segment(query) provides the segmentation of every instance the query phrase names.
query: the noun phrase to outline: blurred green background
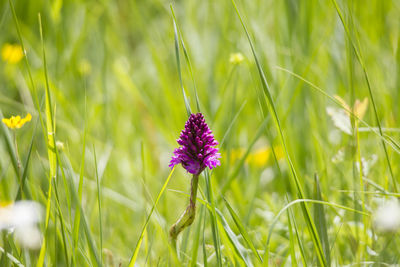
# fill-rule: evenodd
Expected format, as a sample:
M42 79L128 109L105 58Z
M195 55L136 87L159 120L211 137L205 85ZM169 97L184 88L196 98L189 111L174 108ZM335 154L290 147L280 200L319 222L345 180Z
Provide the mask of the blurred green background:
M298 197L291 184L290 173L277 132L263 101L265 97L250 46L231 1L111 1L15 0L15 9L40 102L44 104L45 81L38 21L38 12L42 18L49 81L56 127L56 140L64 144L61 155L71 166L66 176L78 183L81 165L84 173L82 206L98 250L100 237L99 218L94 155L95 149L101 186L103 262L111 266L127 266L149 211L169 172L168 164L180 132L183 128L187 115L180 85L175 54L173 21L169 4L174 8L180 32L189 56L202 111L217 140L223 139L221 165L212 172L211 178L216 206L223 214L244 249L245 257L256 266L260 264L246 245L221 198L227 199L239 216L253 243L263 256L272 219L288 202ZM356 99L369 98L366 80L332 2L312 0L260 1L237 1L266 75L292 160L301 180L307 198L313 198L314 174L319 176L323 200L361 210L361 200L365 195L365 212L373 213L381 202L395 192L380 138L365 126L358 136L346 134L333 121L347 116L333 101L279 67L289 70L319 87L331 96L338 95L352 107ZM381 125L395 142L399 139L398 130L400 90L400 1L365 0L338 2L366 66ZM26 66L18 51L20 43L8 0L0 0L0 46L3 52L0 67L0 109L4 117L31 112L33 120L16 132L20 157L24 163L33 135L33 148L27 176L27 185L32 192L32 198L45 206L48 187L48 159ZM210 266L217 264L214 252L210 214L200 219L200 207L194 224L180 236L181 255L177 260L168 245L168 230L188 204L188 196L176 191L189 192L190 176L178 166L147 228L137 263L144 266L187 265L192 261L194 237L203 242ZM399 261L398 236L374 233L372 217L363 218L351 212L325 207L326 229L331 247L330 257L335 266L367 261L393 264ZM290 236L287 216L282 215L272 234L269 260L272 265L292 265L301 259L301 246L307 263L313 266L317 265L317 258L300 210L295 205L292 211L301 245L296 246ZM63 254L64 247L72 254L71 239L64 243L60 236L60 222L55 223L56 202L53 196L46 259L49 266L66 264ZM12 201L19 186L3 137L0 142L0 201ZM219 223L221 238L223 264L227 266L246 265L235 248L224 234L224 226ZM196 111L194 86L183 51L180 47L183 84L190 100L192 111ZM56 180L68 229L72 228L74 210L68 210L62 179L59 175ZM76 266L93 265L82 229ZM388 154L396 181L399 173L399 155L388 145ZM377 126L370 98L364 119L372 128ZM32 251L21 257L21 261L36 262L39 252ZM364 187L360 188L357 163L363 162ZM230 61L231 53L243 53L244 61L235 63ZM198 248L197 264L204 265L203 252L201 244ZM268 122L257 137L257 132L266 117ZM201 192L207 192L203 177L200 182ZM82 159L85 128L86 134L84 165ZM335 107L334 116L327 113L327 107ZM202 233L196 237L195 230L199 223ZM376 191L380 194L364 194L359 191ZM353 150L359 147L361 161ZM293 247L297 259L293 259L290 252Z

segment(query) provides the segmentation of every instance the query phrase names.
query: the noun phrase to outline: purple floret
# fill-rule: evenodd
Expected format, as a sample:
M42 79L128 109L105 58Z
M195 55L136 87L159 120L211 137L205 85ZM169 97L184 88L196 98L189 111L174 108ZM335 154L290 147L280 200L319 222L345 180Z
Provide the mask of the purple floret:
M189 173L197 175L201 173L206 167L213 168L220 165L220 161L217 159L221 157L218 149L214 147L219 144L215 139L204 118L200 112L196 114L191 114L185 125L185 129L181 133L180 137L177 141L181 147L175 149L169 167L172 167L180 163Z

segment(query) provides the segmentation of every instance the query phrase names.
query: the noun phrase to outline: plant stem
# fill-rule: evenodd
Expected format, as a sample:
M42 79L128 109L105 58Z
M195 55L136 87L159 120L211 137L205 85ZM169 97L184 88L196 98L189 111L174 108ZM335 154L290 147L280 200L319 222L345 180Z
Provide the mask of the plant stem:
M19 184L20 188L21 195L22 197L22 182L21 171L21 167L22 167L19 155L18 148L16 132L14 130L13 132L14 142L15 148L15 152L17 163L17 168Z
M192 224L195 218L196 210L196 201L197 195L198 181L199 175L197 174L198 175L193 175L191 182L191 189L190 200L189 204L183 213L177 221L171 228L169 233L170 235L171 240L174 247L176 250L176 240L179 233Z
M14 139L15 150L17 162L18 172L20 172L21 167L21 163L19 158L18 147L16 135L16 133L17 132L13 131L13 135ZM21 174L19 173L18 173L19 175Z

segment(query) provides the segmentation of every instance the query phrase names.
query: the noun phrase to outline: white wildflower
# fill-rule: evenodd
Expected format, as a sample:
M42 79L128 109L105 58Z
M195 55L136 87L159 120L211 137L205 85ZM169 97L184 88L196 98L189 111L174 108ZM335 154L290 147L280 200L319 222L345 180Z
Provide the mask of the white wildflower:
M15 233L15 236L19 243L26 248L35 249L39 248L41 243L41 234L36 224L41 221L42 215L42 211L41 207L38 203L31 201L20 201L13 203L6 206L0 206L0 230L9 230Z
M331 118L332 119L335 126L343 132L349 135L353 134L352 133L352 128L350 119L347 113L343 109L339 109L331 107L327 107L326 109L327 113Z
M374 224L376 228L380 231L385 232L393 232L397 231L400 227L400 206L397 199L393 199L384 203L383 205L378 208L374 215Z

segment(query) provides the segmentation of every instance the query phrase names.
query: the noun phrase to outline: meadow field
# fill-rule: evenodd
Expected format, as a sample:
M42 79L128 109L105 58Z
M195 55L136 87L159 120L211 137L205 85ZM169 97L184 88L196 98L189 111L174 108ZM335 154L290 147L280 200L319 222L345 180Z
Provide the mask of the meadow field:
M400 266L400 163L400 2L395 0L246 0L203 1L185 0L34 0L0 0L0 262L0 266L391 266Z

